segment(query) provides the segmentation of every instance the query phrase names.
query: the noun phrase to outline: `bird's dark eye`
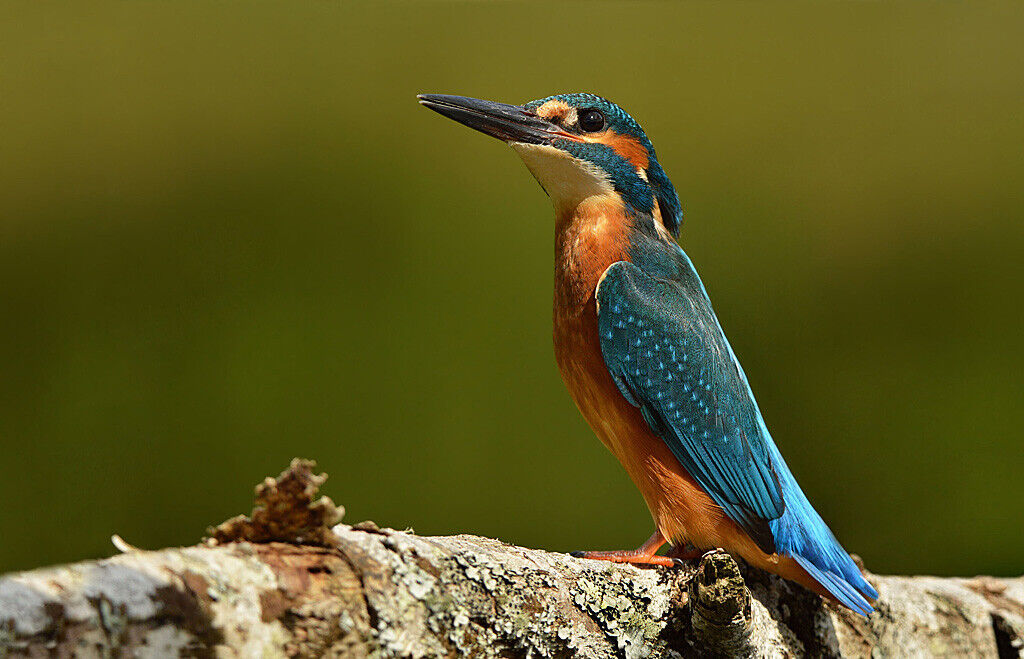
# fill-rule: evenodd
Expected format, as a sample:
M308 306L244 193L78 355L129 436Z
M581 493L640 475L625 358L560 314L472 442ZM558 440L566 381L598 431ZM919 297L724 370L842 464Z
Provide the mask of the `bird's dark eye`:
M605 126L606 121L603 113L596 109L585 109L579 111L578 118L578 122L581 129L586 132L596 132L602 130Z

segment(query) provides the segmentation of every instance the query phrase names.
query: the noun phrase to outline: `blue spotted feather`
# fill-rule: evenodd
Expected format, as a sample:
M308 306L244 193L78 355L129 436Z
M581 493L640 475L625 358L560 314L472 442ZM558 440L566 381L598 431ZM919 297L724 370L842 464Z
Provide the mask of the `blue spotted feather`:
M800 489L767 430L745 376L719 324L703 286L687 256L676 246L662 243L638 262L659 262L653 277L632 262L620 261L608 267L596 289L601 350L608 369L626 400L638 407L647 423L710 496L765 552L791 556L841 602L866 616L872 609L866 597L878 597Z

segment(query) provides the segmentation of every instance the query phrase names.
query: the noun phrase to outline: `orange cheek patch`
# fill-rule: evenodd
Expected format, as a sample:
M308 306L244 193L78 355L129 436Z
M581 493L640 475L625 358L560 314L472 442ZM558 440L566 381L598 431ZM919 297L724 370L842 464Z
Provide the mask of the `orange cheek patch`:
M646 169L649 163L649 159L647 150L639 141L632 137L618 134L610 130L597 137L594 141L608 145L620 155L639 169Z
M636 139L626 135L621 135L609 129L600 133L582 136L581 141L602 144L611 147L615 152L639 169L647 169L649 162L649 157L646 148Z

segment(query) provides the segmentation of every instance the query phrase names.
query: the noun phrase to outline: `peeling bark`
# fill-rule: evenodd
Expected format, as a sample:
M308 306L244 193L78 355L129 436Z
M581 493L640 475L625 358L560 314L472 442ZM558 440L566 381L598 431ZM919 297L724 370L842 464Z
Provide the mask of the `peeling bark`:
M316 500L311 463L297 462L277 480L267 479L252 519L237 518L211 532L214 538L199 546L151 551L132 550L113 558L8 575L0 579L0 656L288 656L417 657L452 656L506 657L875 656L926 656L1019 657L1024 636L1024 579L868 576L882 596L869 620L828 604L798 586L737 563L724 552L711 552L686 567L644 569L585 560L472 536L422 537L369 524L328 526L341 514L328 500Z

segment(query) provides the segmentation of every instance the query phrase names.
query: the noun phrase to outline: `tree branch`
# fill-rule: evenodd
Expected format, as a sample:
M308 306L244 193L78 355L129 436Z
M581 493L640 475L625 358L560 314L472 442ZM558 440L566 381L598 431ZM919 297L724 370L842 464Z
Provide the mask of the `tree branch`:
M473 536L422 537L366 523L334 526L342 512L328 499L313 500L322 478L312 474L311 463L296 460L287 472L257 487L257 506L251 518L235 518L211 531L211 539L199 546L151 551L128 550L112 558L0 577L0 656L111 656L377 656L381 657L488 656L672 657L677 656L1019 656L1024 638L1024 579L904 577L868 577L881 594L876 612L868 619L830 605L800 587L737 563L724 552L710 552L689 567L644 569L584 560Z

